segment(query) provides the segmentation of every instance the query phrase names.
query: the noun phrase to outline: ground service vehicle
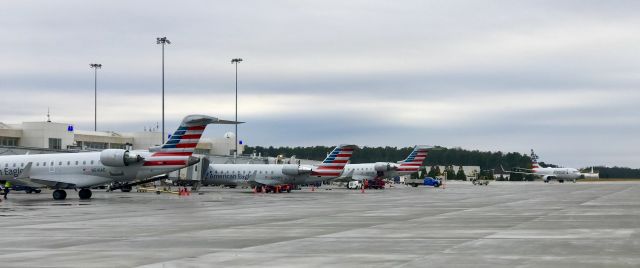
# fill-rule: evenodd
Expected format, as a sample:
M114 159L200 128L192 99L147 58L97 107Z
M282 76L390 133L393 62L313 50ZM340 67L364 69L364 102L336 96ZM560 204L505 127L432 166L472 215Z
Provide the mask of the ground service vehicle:
M376 179L368 180L364 180L364 188L367 189L384 189L385 187L385 183L384 179L380 178L374 178Z
M425 177L424 179L406 179L405 182L406 185L410 185L414 187L416 187L420 185L436 187L440 187L441 183L442 184L440 180L429 177Z

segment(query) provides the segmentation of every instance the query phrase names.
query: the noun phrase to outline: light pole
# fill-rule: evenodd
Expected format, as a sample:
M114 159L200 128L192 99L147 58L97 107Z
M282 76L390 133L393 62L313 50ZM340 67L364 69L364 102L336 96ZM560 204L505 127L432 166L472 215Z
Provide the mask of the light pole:
M97 70L102 68L102 64L96 63L91 63L89 67L94 69L94 131L97 131Z
M237 123L238 119L238 68L238 63L243 62L242 58L235 58L231 60L231 64L235 64L235 120ZM235 148L234 157L236 157L238 153L238 125L236 122L235 127Z
M162 46L162 135L162 144L164 144L165 140L165 118L164 99L164 91L165 93L164 84L164 49L166 44L171 44L170 40L169 40L165 37L158 37L157 40L157 44L161 44Z

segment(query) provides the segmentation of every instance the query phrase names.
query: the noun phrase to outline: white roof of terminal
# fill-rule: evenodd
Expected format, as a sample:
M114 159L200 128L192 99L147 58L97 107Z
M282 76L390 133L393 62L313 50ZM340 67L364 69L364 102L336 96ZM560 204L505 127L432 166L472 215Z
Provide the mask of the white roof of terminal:
M18 128L17 128L14 126L0 122L0 129L20 129Z
M91 136L95 136L112 137L127 137L129 136L125 136L119 133L113 132L92 131L78 130L74 130L74 134Z

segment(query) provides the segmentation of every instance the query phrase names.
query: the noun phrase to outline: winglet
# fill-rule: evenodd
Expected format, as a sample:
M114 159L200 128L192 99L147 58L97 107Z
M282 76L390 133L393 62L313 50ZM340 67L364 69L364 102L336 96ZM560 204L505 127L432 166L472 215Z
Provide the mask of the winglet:
M23 169L17 177L15 177L16 180L29 178L30 170L32 166L32 162L28 162L24 169Z

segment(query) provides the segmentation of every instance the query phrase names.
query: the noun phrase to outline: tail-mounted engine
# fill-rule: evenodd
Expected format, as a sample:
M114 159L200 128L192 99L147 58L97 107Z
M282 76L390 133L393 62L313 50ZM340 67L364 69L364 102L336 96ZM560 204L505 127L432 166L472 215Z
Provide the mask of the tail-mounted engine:
M382 162L378 162L374 164L374 167L375 171L380 172L386 172L388 171L397 170L399 166L397 164L393 163Z
M303 166L293 164L283 165L282 172L283 174L293 176L311 173L312 172L312 168L311 167Z
M101 152L100 156L100 160L103 165L113 167L121 167L142 162L144 159L141 155L121 149L106 149Z

